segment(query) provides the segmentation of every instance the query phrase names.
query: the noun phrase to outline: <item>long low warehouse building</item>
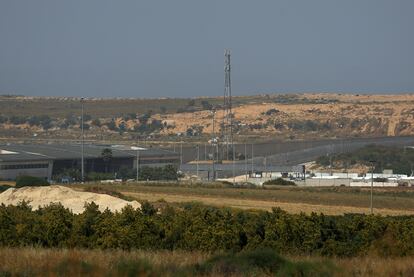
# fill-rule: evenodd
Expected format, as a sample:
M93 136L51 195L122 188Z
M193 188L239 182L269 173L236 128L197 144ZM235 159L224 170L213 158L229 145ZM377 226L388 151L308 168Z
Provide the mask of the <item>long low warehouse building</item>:
M0 180L13 180L22 175L26 175L44 178L50 180L55 175L70 169L81 170L82 145L78 144L8 144L6 145L0 145ZM158 149L134 147L123 145L97 145L85 144L83 148L84 164L85 173L92 172L116 172L122 167L131 168L136 168L138 163L140 168L145 166L156 167L160 167L168 165L174 165L178 167L180 160L180 155L174 152Z

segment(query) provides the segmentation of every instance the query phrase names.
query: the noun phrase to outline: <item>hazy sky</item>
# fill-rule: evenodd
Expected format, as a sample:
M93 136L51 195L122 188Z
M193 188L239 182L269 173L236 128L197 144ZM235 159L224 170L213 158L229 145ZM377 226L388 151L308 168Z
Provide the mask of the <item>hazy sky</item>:
M128 97L183 97L207 95L211 96L222 95L224 79L223 67L225 47L232 50L232 71L233 93L237 95L278 92L299 92L328 91L361 93L414 92L414 0L287 0L283 1L221 0L146 0L65 0L0 0L0 94L11 93L29 95Z

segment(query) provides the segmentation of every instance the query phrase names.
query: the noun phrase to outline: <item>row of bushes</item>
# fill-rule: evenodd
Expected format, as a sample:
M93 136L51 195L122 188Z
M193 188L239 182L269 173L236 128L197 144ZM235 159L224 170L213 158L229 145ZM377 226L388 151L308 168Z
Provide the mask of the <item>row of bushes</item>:
M296 183L292 181L286 180L282 178L278 177L280 178L269 180L263 183L264 186L269 185L287 186L296 186Z
M118 213L113 213L108 210L102 213L94 203L89 204L82 214L76 215L57 203L33 212L27 204L23 203L18 206L0 206L0 246L22 246L33 245L45 247L144 249L152 249L218 251L231 251L236 252L252 249L269 248L283 254L312 254L330 256L353 256L372 253L388 256L407 255L414 255L414 217L387 217L352 214L340 216L289 214L279 209L274 209L270 212L261 211L255 212L207 207L197 204L186 204L178 209L166 205L158 212L151 204L143 203L142 209L135 210L128 206Z
M178 172L176 167L172 165L167 165L162 167L154 167L144 166L140 167L139 172L139 180L177 180L180 176ZM85 181L96 181L113 179L117 178L125 180L130 179L136 179L136 169L124 166L122 166L115 172L88 172L85 177ZM81 173L79 169L65 169L65 170L54 175L52 179L59 181L64 177L69 177L76 181L81 180Z
M0 124L5 123L14 124L12 125L26 124L26 123L30 125L31 126L41 126L45 129L48 129L52 127L52 120L48 115L32 116L28 117L24 116L12 116L8 117L1 115L0 116Z
M196 260L197 253L190 252L186 253L166 253L149 251L145 253L132 251L128 252L102 252L75 250L60 252L56 250L49 251L36 248L40 257L33 257L34 253L20 253L26 249L19 249L10 257L6 256L5 265L0 266L0 276L123 276L150 276L183 277L202 276L206 277L213 276L303 276L330 276L339 271L330 260L302 261L291 260L281 256L271 249L260 249L236 253L216 254L196 262L188 262L181 260ZM12 259L13 263L6 263ZM148 257L142 256L148 253Z
M414 160L414 149L403 147L385 146L372 144L361 148L351 152L335 154L331 156L320 156L316 161L319 165L326 166L332 164L339 167L345 168L359 163L371 166L371 161L374 161L374 171L378 173L382 172L383 169L392 169L394 173L411 175L413 170Z
M49 184L49 182L45 179L32 176L18 176L16 179L16 183L15 187L18 188L24 187L27 186L48 186Z

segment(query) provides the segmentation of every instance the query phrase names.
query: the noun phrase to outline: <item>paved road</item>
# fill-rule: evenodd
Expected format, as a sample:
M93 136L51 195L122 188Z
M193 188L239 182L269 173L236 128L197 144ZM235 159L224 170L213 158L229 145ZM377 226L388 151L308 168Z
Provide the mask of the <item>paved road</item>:
M266 160L267 165L295 165L313 160L322 155L334 153L349 152L370 144L377 144L393 146L414 146L414 136L410 137L392 137L370 138L333 139L329 140L309 141L275 142L260 143L253 145L254 160L254 164L260 165L264 165ZM197 151L195 147L183 147L183 162L185 163L197 159ZM202 160L211 153L212 147L202 145L200 148L200 160ZM250 164L252 156L252 145L246 145L246 155ZM236 152L245 154L245 144L236 146Z
M288 170L278 170L275 168L286 168L307 162L312 161L321 156L336 153L350 152L370 144L377 144L393 146L414 146L414 137L383 137L381 138L365 138L337 140L288 142L272 142L253 145L254 158L252 164L251 153L251 145L247 145L247 161L238 161L234 168L231 164L225 165L216 165L216 171L217 177L226 178L233 176L233 171L236 176L243 174L252 169L255 171L266 171L273 167L277 171L297 171L292 169ZM183 147L183 163L197 159L197 152L195 147ZM212 165L199 166L199 173L202 178L207 178L212 176ZM185 164L180 168L185 172L191 172L195 174L197 167L195 164ZM236 145L236 152L244 153L245 145ZM200 159L204 158L203 146L200 149ZM206 147L206 153L209 153L210 148Z

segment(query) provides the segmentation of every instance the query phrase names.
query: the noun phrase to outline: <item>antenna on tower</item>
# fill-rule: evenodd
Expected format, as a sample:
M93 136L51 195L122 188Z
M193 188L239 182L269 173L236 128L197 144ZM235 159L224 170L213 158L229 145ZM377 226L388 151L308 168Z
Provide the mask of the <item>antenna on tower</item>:
M232 152L234 152L233 145L233 123L232 104L231 81L231 50L226 49L224 54L225 58L225 64L224 68L225 76L224 99L224 103L223 110L224 111L222 128L222 137L225 148L225 152L223 158L224 159L229 160L229 156L230 148ZM234 158L234 153L232 155Z

